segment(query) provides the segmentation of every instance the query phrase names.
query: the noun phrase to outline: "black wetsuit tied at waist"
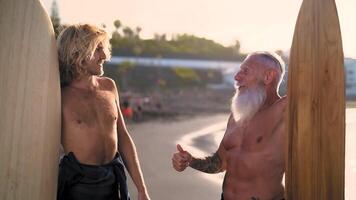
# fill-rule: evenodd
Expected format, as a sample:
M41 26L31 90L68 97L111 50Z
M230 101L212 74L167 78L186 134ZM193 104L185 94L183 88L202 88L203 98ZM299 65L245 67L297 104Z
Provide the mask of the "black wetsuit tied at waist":
M61 161L59 167L58 187L57 196L57 200L130 200L130 196L129 196L123 162L119 153L116 154L114 159L110 163L103 165L87 165L79 163L74 154L71 151L69 154L64 156Z

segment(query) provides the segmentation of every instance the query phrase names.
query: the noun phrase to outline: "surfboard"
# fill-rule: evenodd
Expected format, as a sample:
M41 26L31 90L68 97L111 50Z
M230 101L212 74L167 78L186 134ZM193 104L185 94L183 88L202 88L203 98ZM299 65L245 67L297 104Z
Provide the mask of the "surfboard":
M48 15L38 0L0 0L0 96L0 195L0 200L22 200L26 199L37 200L45 200L56 199L59 153L61 117L60 104L60 86L57 53L53 28Z
M288 84L287 129L288 135L286 181L286 196L288 200L344 200L345 141L345 86L342 42L337 10L334 0L304 0L300 9L296 25L291 49L288 76Z

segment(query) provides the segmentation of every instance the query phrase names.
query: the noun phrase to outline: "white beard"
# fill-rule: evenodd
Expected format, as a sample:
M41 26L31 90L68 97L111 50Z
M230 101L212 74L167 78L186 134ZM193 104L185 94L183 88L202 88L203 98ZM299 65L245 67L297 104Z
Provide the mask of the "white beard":
M266 92L263 86L259 84L257 87L253 88L248 88L243 92L241 94L237 88L234 97L232 98L231 109L232 114L235 121L243 121L251 119L257 112L263 104L265 102L266 96Z

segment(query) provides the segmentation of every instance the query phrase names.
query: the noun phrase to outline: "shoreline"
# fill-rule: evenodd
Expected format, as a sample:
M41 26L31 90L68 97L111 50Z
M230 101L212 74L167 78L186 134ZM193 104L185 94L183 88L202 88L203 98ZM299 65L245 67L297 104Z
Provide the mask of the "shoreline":
M199 130L188 133L180 139L177 143L182 145L182 147L196 157L204 157L209 156L216 152L220 143L225 132L227 121L229 115L226 115L226 119L211 125ZM199 173L200 176L214 184L215 184L221 187L222 185L223 179L225 175L225 171L221 173L213 174Z
M188 167L184 172L178 172L173 169L171 162L171 157L176 151L176 145L182 138L190 133L206 128L210 124L214 124L220 121L225 121L229 118L227 113L217 113L215 114L207 114L192 116L179 117L174 120L154 120L136 124L129 124L128 129L136 146L144 177L151 199L160 200L160 199L179 200L183 199L188 200L193 200L200 199L211 200L220 199L222 188L221 184L216 184L202 176L202 173ZM133 199L137 199L137 192L131 178L128 179L129 190ZM186 147L184 143L183 148Z

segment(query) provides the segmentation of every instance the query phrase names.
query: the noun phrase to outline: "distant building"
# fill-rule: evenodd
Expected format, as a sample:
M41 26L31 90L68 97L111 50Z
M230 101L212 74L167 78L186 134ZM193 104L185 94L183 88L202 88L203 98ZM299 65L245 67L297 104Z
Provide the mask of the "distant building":
M187 59L165 58L159 58L137 57L123 57L113 56L109 62L107 63L113 65L120 64L125 62L129 62L133 64L141 66L158 67L166 67L171 68L178 67L198 69L221 69L223 70L239 66L240 62L221 61L207 60L199 60Z
M191 69L195 71L201 80L208 84L208 87L218 89L233 88L234 82L233 76L239 69L241 62L210 60L187 59L165 58L159 58L137 57L123 57L115 56L106 64L109 66L119 66L124 63L130 63L130 64L148 69L158 68L165 69L183 69L181 68ZM171 81L175 78L170 76L169 81ZM165 74L161 72L160 75ZM175 71L177 74L177 70L172 70Z
M346 88L346 96L349 98L356 98L356 59L351 59L347 58L344 62L345 66L346 82L345 86Z
M344 61L345 71L345 85L346 95L346 99L356 99L356 59L347 58L346 57ZM279 93L282 95L284 95L286 94L288 73L288 66L286 63L286 72L283 78Z
M168 58L155 58L133 57L116 57L114 56L108 64L111 65L116 65L120 64L124 62L129 62L135 65L151 67L175 68L177 67L181 68L202 69L214 69L220 71L222 75L222 81L221 85L225 85L227 87L233 87L235 81L234 76L239 69L242 62L219 61L201 60L180 59ZM344 61L345 66L346 84L345 83L346 90L346 94L347 98L351 98L356 99L356 59L346 58ZM286 94L287 75L288 71L288 67L286 64L286 73L281 86L280 91L282 95Z

